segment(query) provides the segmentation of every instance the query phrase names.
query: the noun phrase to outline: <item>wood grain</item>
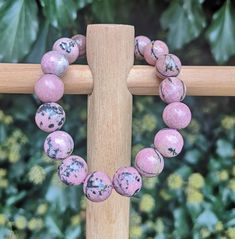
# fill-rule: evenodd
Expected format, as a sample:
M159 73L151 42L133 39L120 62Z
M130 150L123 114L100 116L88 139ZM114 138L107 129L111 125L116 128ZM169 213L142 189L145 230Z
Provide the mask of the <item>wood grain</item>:
M235 66L183 66L179 77L187 84L187 95L202 96L235 96ZM42 74L39 64L0 64L0 93L24 93L28 94L33 92L33 86L35 82ZM158 88L160 80L155 77L154 67L142 65L140 66L136 65L131 70L128 77L127 82L129 90L133 95L154 95L158 94ZM91 94L93 87L93 81L91 71L87 65L72 65L66 74L63 78L65 85L65 94Z
M134 37L134 27L125 25L89 25L87 31L87 55L88 61L94 80L94 88L92 94L88 96L88 139L87 143L88 153L87 152L89 170L92 171L96 170L106 172L112 180L113 175L118 168L122 166L129 166L131 158L131 139L132 117L132 96L128 90L127 85L127 77L130 70L133 65ZM130 199L119 195L113 190L111 196L105 201L101 203L94 203L87 200L86 223L86 239L127 239L129 236L129 215Z

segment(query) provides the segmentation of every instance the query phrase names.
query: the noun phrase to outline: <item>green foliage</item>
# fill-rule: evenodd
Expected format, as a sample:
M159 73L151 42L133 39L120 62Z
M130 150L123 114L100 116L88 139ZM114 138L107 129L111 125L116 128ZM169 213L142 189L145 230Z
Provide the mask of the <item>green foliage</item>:
M188 97L186 101L193 111L193 120L188 128L182 131L185 141L184 151L176 158L165 160L165 171L157 178L144 179L144 186L137 198L132 198L130 239L183 239L191 238L195 239L208 238L219 239L226 238L235 239L235 212L234 208L235 198L235 119L233 98L199 97ZM218 62L223 63L234 53L234 6L231 1L214 1L210 5L208 1L192 0L155 1L93 0L62 0L50 1L44 0L34 1L26 0L6 1L0 0L0 58L2 62L39 62L41 57L52 45L53 41L61 36L70 36L78 32L84 33L88 23L101 22L110 22L135 24L137 32L159 38L166 37L171 49L178 49L188 44L189 52L177 51L183 56L183 60L190 59L190 64L202 63L204 59L210 59L205 64L213 64L208 51L204 46L206 38L212 48L213 54ZM42 147L46 134L37 129L34 122L34 115L39 103L33 96L19 95L0 95L0 238L39 239L68 239L85 238L85 212L86 204L81 187L71 187L63 185L58 179L56 171L59 162L53 162L43 154ZM133 109L133 138L132 161L139 150L152 144L155 133L164 126L161 116L164 105L157 97L135 97ZM86 126L87 114L86 96L65 96L60 103L68 113L66 123L63 129L73 136L75 143L74 153L86 158ZM202 56L199 60L191 55ZM139 15L143 12L141 24ZM73 109L79 105L79 111ZM202 37L206 33L207 38Z
M234 29L235 23L235 11L232 5L230 0L227 0L221 8L213 15L213 19L212 23L207 32L207 37L209 40L212 50L212 52L215 58L218 63L223 63L227 61L229 57L235 53L235 27Z

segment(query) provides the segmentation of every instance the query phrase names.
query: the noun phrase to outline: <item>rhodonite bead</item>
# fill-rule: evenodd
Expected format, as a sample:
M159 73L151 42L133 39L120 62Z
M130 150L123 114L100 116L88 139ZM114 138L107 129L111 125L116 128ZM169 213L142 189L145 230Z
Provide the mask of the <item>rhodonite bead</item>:
M129 197L133 196L139 192L142 186L142 179L138 171L133 167L120 167L116 172L113 177L113 184L115 191L121 195Z
M88 169L86 161L82 158L78 156L74 155L72 155L67 158L64 159L58 168L58 174L61 181L67 185L79 185L84 182L88 172Z
M168 127L171 128L176 129L180 129L184 128L188 126L191 120L191 112L189 108L186 104L179 102L173 102L175 103L168 104L165 108L162 115L163 119L163 120Z
M159 93L160 97L164 102L169 104L170 103L182 101L185 98L186 94L186 86L183 81L175 77L168 77L161 82L159 88Z
M161 154L156 150L152 148L144 148L138 152L135 158L135 167L142 176L147 177L153 177L159 175L162 171L164 167L164 160Z
M145 48L144 51L144 55L145 61L149 64L154 66L155 65L158 58L163 54L168 54L169 52L169 50L167 46L163 41L157 40L149 43L148 44Z
M144 59L144 50L147 44L151 42L151 41L148 37L144 36L139 36L135 37L135 57L140 60L143 59Z
M183 138L179 132L177 130L173 129L169 129L165 128L157 132L154 139L154 145L157 150L165 157L173 157L178 155L181 151L183 147L184 142Z
M57 51L50 51L46 53L45 53L42 58L41 61L41 65L42 71L46 74L53 74L59 76L63 76L66 71L68 67L69 63L67 59L64 55Z
M69 38L60 38L54 43L53 48L54 51L57 51L63 54L67 59L70 64L74 62L75 62L79 55L79 50L78 46L75 41Z
M112 191L112 182L110 178L103 172L97 171L94 172L89 174L88 175L85 180L83 186L83 190L86 197L91 201L96 202L100 202L105 200L111 195Z
M178 57L172 54L163 54L162 56L161 54L156 62L156 74L159 78L163 79L169 77L173 77L177 76L180 72L181 68L181 63Z
M84 57L86 54L86 37L84 35L78 34L74 36L71 39L75 41L77 43L79 50L79 57Z
M57 131L50 133L46 138L46 139L44 143L44 150L47 155L51 158L53 159L60 160L64 159L71 155L72 152L74 147L74 143L72 137L67 133L63 131Z
M34 91L39 100L43 102L55 102L61 99L64 93L64 84L61 80L60 78L59 78L55 75L49 74L45 74L36 82L34 87Z
M43 103L38 109L35 116L35 121L38 127L42 130L46 132L52 132L61 128L63 125L65 121L65 113L63 109L59 104L55 103Z

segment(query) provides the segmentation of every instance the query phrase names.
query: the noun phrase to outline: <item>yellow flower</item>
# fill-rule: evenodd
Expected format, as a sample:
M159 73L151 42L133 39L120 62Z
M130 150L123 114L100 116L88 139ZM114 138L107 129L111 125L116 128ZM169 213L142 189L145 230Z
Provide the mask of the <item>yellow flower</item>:
M221 170L218 174L220 181L224 181L228 180L229 176L229 175L227 171L228 170Z
M15 144L10 147L10 151L8 156L9 158L9 162L13 163L17 163L15 162L19 161L20 157L20 145L17 143Z
M133 239L140 238L142 234L142 230L140 226L131 226L130 229L130 239Z
M17 216L15 220L15 225L17 229L22 230L26 228L27 224L27 219L23 216Z
M48 208L48 205L45 203L43 203L39 205L37 209L37 214L40 215L44 215L46 212Z
M79 214L76 215L71 218L71 223L74 227L74 225L79 225L81 221L81 218Z
M197 121L194 119L192 119L188 127L191 132L194 133L198 133L199 129L200 131L200 126L198 122L199 121Z
M155 205L155 201L153 197L152 196L148 194L144 194L141 198L140 205L140 210L144 212L148 212L147 213L152 211Z
M134 210L132 211L131 209L130 221L131 225L140 225L142 219L140 215L135 211Z
M148 131L150 132L154 130L157 126L157 120L156 116L155 116L151 114L146 114L143 118L143 122L142 126L144 130L144 131Z
M231 116L226 116L222 119L221 124L224 129L231 129L235 127L235 117Z
M229 182L228 188L229 187L234 193L235 191L235 179L231 179Z
M223 223L220 221L218 221L215 226L215 230L218 232L222 231L224 228Z
M29 230L33 231L37 231L41 229L44 225L43 221L42 220L42 219L33 218L28 222L28 226Z
M6 218L5 214L0 214L0 225L5 225L5 224L7 221L7 216Z
M159 234L163 233L164 229L164 225L162 219L158 218L160 219L157 219L155 225L157 226L155 228L157 233Z
M154 189L156 185L158 182L158 178L156 177L153 177L149 178L143 178L143 180L144 188L149 189Z
M160 195L165 201L169 201L171 199L171 195L166 192L166 190L162 189L160 191Z
M29 181L30 181L35 184L41 184L44 180L46 176L46 174L44 170L41 166L36 165L34 166L30 169L28 176L29 176Z
M8 186L8 180L6 179L1 179L0 182L0 188L7 188Z
M179 174L173 173L175 174L171 174L168 178L167 180L169 188L172 189L177 189L181 188L183 184L183 180L181 176Z
M8 115L6 115L3 120L3 123L7 125L11 124L13 121L13 120L12 116Z
M187 202L193 204L201 204L199 203L203 202L204 197L203 196L199 191L194 188L192 188L188 187L186 190L187 198Z
M197 173L192 173L194 174L191 174L188 180L188 185L191 187L195 187L193 188L199 189L203 187L205 183L204 180L203 176L201 174Z
M227 236L231 239L234 239L235 237L235 227L230 227L232 228L228 228L228 230L226 232Z
M207 228L202 228L200 231L200 235L201 233L202 238L208 238L206 237L210 236L211 233L210 232Z
M7 170L3 168L0 168L0 177L2 177L6 176L7 172Z

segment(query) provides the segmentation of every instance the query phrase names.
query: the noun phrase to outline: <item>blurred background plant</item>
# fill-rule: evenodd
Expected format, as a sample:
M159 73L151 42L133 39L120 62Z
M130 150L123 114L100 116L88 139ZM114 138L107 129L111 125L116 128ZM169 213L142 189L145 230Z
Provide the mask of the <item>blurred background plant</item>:
M136 35L143 34L153 39L162 39L168 43L171 50L181 58L184 65L213 65L220 64L235 65L235 3L229 0L174 0L170 1L144 0L127 1L123 0L40 0L34 1L28 0L0 1L0 62L11 62L39 63L42 56L51 47L54 40L62 36L71 36L77 33L85 33L87 24L98 23L116 23L133 24L136 29ZM179 157L165 161L165 171L157 178L145 179L143 189L137 198L132 199L130 234L130 238L164 239L169 238L180 239L189 238L198 239L202 238L229 239L235 238L235 115L235 102L233 97L187 97L186 102L191 107L193 114L193 121L183 133L185 140L184 151ZM72 239L85 237L85 201L81 187L68 187L59 182L56 173L57 164L43 154L42 147L46 134L36 129L33 116L39 104L32 95L2 95L0 100L0 238L44 238ZM164 126L161 117L164 104L156 97L134 97L133 120L133 137L132 160L139 149L150 145L157 130ZM73 135L75 142L75 153L86 158L86 96L65 96L60 103L68 113L64 129ZM79 104L79 110L74 110ZM78 63L87 63L83 60Z

